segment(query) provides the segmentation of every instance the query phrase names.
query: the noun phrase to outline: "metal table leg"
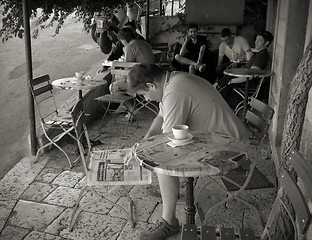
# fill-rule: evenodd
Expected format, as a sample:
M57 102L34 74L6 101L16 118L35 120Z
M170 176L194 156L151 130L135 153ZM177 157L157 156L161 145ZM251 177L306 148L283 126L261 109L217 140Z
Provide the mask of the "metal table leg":
M194 203L194 188L193 184L194 182L194 178L192 177L188 177L186 180L186 204L185 208L186 218L186 224L195 224L195 217L196 209Z

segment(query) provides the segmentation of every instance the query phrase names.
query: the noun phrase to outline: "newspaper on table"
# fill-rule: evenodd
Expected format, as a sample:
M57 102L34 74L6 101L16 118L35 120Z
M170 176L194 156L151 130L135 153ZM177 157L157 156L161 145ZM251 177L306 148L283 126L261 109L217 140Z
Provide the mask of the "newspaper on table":
M97 171L96 173L97 177L96 176L97 181L105 181L105 184L110 185L128 185L147 184L151 184L152 180L151 175L151 171L142 167L139 162L135 157L135 145L131 148L118 149L104 150L93 150L91 155L92 163L93 167L96 167Z

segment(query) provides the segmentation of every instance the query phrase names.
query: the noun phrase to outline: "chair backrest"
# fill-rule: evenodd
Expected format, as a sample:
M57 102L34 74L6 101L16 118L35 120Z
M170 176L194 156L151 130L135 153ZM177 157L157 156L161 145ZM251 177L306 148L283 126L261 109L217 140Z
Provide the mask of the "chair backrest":
M29 86L39 113L42 122L45 123L48 119L52 118L52 115L58 114L58 111L56 103L53 92L53 88L50 82L50 78L49 75L44 75L37 78L35 78L29 81Z
M153 43L151 44L152 48L152 49L161 51L159 59L156 59L156 62L159 62L160 66L161 64L162 63L167 62L167 56L169 48L169 46L167 42L162 42L158 43Z
M88 169L88 165L89 155L91 151L91 145L86 125L86 121L85 114L83 110L83 102L82 100L78 100L78 101L73 107L71 112L71 116L75 132L76 141L78 146L79 151L85 171L85 173ZM85 157L85 156L87 152L87 157Z
M274 110L266 104L255 98L251 98L250 103L249 101L250 108L247 112L245 117L246 121L249 126L249 128L252 132L259 140L259 144L261 144L264 138L266 137L268 129L270 125L274 112Z
M311 181L312 183L312 168L311 163L309 163L301 156L297 150L293 149L290 154L288 158L288 162L294 170L297 176L297 179L294 178L290 172L284 168L282 168L280 178L279 176L280 189L277 196L272 209L264 231L262 235L262 239L267 239L273 229L271 229L276 216L280 211L280 207L286 211L290 218L294 228L295 232L295 239L304 239L311 224L312 216L308 206L308 202L311 202L312 190ZM295 217L294 219L291 214L292 210L289 207L288 203L285 203L285 199L282 198L283 192L285 192L295 213Z
M118 86L118 88L124 91L128 90L127 89L126 77L128 76L130 69L135 65L140 63L136 62L124 62L114 61L112 64L111 70L112 78L112 85L117 86ZM114 87L110 88L113 89L114 89Z

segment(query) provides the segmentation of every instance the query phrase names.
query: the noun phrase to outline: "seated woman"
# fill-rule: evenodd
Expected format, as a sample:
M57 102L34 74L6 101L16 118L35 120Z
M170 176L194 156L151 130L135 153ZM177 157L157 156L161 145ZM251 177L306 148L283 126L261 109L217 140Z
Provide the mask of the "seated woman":
M250 59L242 68L255 69L264 69L269 61L270 57L269 53L267 49L273 39L273 35L267 31L265 31L257 35L255 42L255 48L257 52ZM230 106L231 108L235 108L239 101L239 96L233 90L234 87L237 87L246 81L245 77L234 78L229 76L224 76L223 78L217 81L216 87L219 92Z

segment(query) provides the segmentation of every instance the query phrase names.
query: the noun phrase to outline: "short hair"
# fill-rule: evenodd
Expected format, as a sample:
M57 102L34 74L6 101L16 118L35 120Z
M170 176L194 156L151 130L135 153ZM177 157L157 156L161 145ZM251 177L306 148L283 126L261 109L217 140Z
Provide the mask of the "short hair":
M194 24L195 23L191 23L188 25L188 29L195 28L198 30L198 25Z
M119 30L118 35L118 36L120 40L124 40L128 43L132 40L136 38L135 34L134 34L133 30L128 27L123 27L123 28Z
M228 28L223 28L221 31L221 37L231 37L232 33L230 29Z
M126 25L123 26L128 27L135 31L136 29L136 25L134 21L129 22L131 21L128 22L124 24Z
M267 41L269 42L268 45L269 46L273 40L274 38L272 33L268 31L264 31L258 34L257 35L262 37L266 43Z
M127 80L129 89L131 91L136 91L141 90L145 91L148 90L147 82L148 83L155 83L153 84L160 82L165 73L165 70L154 64L137 64L130 69Z

